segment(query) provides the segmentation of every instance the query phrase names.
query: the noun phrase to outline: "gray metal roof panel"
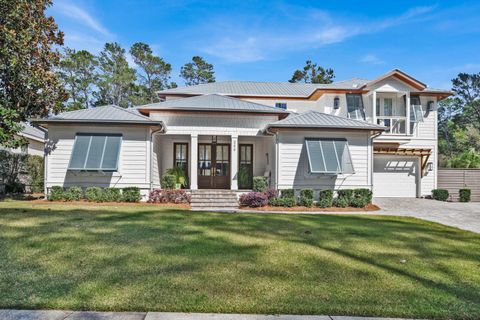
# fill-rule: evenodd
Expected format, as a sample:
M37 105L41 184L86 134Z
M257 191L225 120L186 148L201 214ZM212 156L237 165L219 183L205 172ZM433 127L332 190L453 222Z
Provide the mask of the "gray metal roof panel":
M355 89L359 88L369 81L364 79L355 78L347 80L334 82L330 84L296 83L282 82L266 82L244 81L227 81L202 84L191 86L174 88L163 90L157 93L161 95L176 94L196 95L217 94L237 96L271 96L306 97L310 96L316 89Z
M380 130L386 130L386 127L362 121L345 118L315 111L308 111L308 112L296 115L292 115L282 120L271 123L266 127L280 127L293 128L297 127L302 128L327 128L350 129Z
M102 121L100 120L109 121L119 121L152 122L151 118L141 115L136 109L129 109L123 108L113 105L104 106L87 109L78 110L66 112L51 116L46 120L83 120Z
M23 128L23 129L20 134L25 134L39 139L44 140L45 138L45 132L37 128L31 126L26 123L22 122Z
M137 109L146 110L144 109L171 110L188 110L211 111L228 111L251 112L278 113L287 113L285 110L252 102L226 96L214 94L207 95L202 95L178 99L174 99L142 106L138 106Z

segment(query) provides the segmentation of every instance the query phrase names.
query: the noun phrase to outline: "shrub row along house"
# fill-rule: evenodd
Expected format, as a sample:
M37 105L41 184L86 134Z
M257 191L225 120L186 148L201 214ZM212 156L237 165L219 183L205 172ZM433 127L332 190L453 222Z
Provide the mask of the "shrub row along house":
M273 189L299 189L310 188L315 190L365 188L372 190L375 197L418 197L430 194L436 186L437 154L437 102L452 92L427 88L425 84L398 70L394 70L374 80L354 79L326 84L227 81L163 90L158 93L165 101L129 109L124 109L113 105L63 113L46 119L36 119L31 121L48 129L46 152L46 189L57 186L139 187L144 197L154 188L160 188L162 176L173 167L182 168L185 174L185 188L190 190L207 189L250 190L254 176L265 176Z

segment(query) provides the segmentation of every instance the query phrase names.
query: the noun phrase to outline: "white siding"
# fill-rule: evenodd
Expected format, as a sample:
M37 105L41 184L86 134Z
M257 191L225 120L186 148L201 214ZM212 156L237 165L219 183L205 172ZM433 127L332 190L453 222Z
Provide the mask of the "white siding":
M72 186L76 186L87 187L91 186L108 187L116 187L121 188L129 186L136 186L142 189L142 193L146 194L150 188L149 165L149 129L138 126L76 126L52 125L49 127L48 142L52 149L48 155L47 168L47 187L58 185L67 187ZM118 172L107 173L87 172L71 172L67 170L75 138L77 133L118 133L122 134L122 141L119 158L119 168Z
M367 132L361 132L345 131L340 133L312 131L310 132L297 132L292 131L279 133L279 154L278 189L293 188L297 189L304 188L312 188L317 190L326 189L365 188L371 188L369 181L369 176L371 173L369 157L369 137ZM309 174L308 161L304 141L306 137L323 137L327 138L331 137L346 138L348 142L352 158L355 173L350 175L327 176L319 174Z

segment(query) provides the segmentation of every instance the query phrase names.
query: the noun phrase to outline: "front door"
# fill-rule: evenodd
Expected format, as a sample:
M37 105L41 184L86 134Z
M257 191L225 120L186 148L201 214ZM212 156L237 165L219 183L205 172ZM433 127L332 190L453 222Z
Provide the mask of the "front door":
M198 185L199 189L230 189L230 144L199 144L198 151Z

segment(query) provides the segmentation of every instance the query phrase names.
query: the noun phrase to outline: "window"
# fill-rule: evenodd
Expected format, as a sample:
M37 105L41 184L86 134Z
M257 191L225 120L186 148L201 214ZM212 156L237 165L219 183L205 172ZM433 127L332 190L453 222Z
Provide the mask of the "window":
M276 108L285 109L287 109L287 103L283 102L276 102L275 105Z
M182 169L185 175L189 174L188 173L188 144L186 143L174 143L174 166L178 167Z
M103 171L118 171L118 161L122 137L120 134L77 134L75 140L68 168L68 170Z
M349 149L347 139L320 138L320 139L309 138L305 140L310 171L312 173L337 174L350 174L354 173L354 170Z
M414 123L423 122L424 120L423 111L419 96L412 96L410 100L410 121Z
M348 117L352 119L363 120L365 120L365 115L363 103L362 96L361 94L346 94L347 106Z

